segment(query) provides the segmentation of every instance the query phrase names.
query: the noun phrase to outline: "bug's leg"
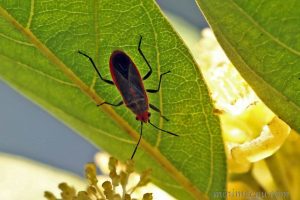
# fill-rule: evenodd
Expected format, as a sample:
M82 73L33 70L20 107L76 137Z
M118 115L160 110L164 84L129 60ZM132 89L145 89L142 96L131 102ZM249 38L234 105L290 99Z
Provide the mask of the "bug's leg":
M106 102L104 102L100 104L96 105L99 106L106 104L109 105L116 107L121 106L123 103L123 101L118 102L120 103L114 104Z
M135 154L139 144L142 137L142 133L143 123L142 121L141 123L140 136L138 142L135 147L135 148L131 157L131 161L132 160Z
M100 79L105 82L109 84L114 85L113 81L105 79L102 77L94 62L92 58L86 54L80 51L78 51L78 53L84 56L89 59L92 65L96 71Z
M146 80L152 73L152 68L150 64L143 53L141 49L142 37L141 35L140 38L138 46L138 50L141 55L149 68L149 70L147 74L143 77L143 80Z
M155 106L151 104L149 104L150 108L159 113L160 114L160 118L161 116L164 120L169 121L169 119L162 115L160 110L158 110L160 109Z
M146 91L150 93L157 93L160 89L161 82L162 78L162 76L171 72L172 71L168 71L160 75L160 77L159 84L157 89L147 89Z

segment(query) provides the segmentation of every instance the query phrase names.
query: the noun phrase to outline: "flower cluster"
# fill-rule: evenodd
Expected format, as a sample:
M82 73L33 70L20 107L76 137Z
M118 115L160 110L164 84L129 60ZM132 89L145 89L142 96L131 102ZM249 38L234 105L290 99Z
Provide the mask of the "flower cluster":
M76 192L75 188L71 187L66 183L60 183L58 187L61 191L61 199L64 200L133 200L132 195L135 190L148 184L150 179L151 170L147 170L143 172L140 176L139 180L133 187L127 188L129 182L130 176L134 171L134 160L128 160L125 165L124 170L117 170L118 161L115 157L110 157L108 164L109 172L109 176L110 180L107 180L102 183L101 187L98 186L98 182L96 165L94 163L90 163L86 164L85 169L85 174L88 181L88 186L85 191ZM48 200L57 200L56 196L50 192L46 191L44 195ZM142 198L142 200L153 200L152 193L145 193ZM121 186L121 191L117 189Z

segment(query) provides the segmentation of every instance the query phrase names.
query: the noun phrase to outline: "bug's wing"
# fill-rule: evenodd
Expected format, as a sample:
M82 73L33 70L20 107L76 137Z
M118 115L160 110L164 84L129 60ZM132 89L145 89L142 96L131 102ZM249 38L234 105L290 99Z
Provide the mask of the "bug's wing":
M129 64L128 73L128 80L130 88L130 92L133 97L133 101L129 104L127 105L132 111L138 115L147 111L148 109L148 101L144 88L142 80L139 73L134 65L134 64L130 65Z
M117 87L118 87L121 94L125 103L130 102L132 101L133 97L130 92L131 83L129 82L128 78L128 74L124 75L126 74L120 72L117 70L116 69L115 74L117 82Z
M117 82L117 86L121 94L122 94L123 100L128 108L134 113L138 115L147 111L148 107L148 101L139 72L138 72L136 66L135 68L134 64L131 63L127 65L126 73L125 74L125 70L119 71L121 70L115 70L115 75Z
M144 89L143 87L141 78L136 68L131 64L127 67L129 67L128 72L128 78L129 86L134 92L136 96L136 98L140 98L144 99L145 98L145 94Z

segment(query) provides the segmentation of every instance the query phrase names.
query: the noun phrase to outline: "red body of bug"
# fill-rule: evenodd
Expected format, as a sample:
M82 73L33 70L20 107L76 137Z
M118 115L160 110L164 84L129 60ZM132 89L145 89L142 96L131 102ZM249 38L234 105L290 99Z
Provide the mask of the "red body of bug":
M160 75L158 89L149 89L145 90L144 86L143 81L150 77L152 70L150 64L147 60L140 47L142 40L141 36L138 46L138 50L140 54L143 58L149 68L148 72L142 79L140 74L137 68L133 62L127 54L120 50L116 50L111 54L110 59L110 71L113 81L109 80L103 78L100 72L97 68L92 58L86 54L80 51L77 52L89 59L97 73L100 79L105 82L112 85L116 85L123 99L122 101L117 104L107 102L103 102L97 106L100 106L105 104L117 107L124 103L136 116L137 120L141 121L140 137L131 157L132 160L134 156L141 139L142 135L142 131L143 123L148 123L155 128L159 130L170 134L175 136L179 136L177 134L164 130L158 127L150 122L150 118L149 107L160 114L160 118L161 117L167 121L169 120L162 115L160 110L156 107L148 102L148 98L146 92L155 93L159 92L162 76L170 72L170 70Z
M149 111L149 104L147 95L144 86L141 76L135 65L132 61L129 56L122 51L116 50L111 54L110 61L110 72L114 83L120 92L124 102L127 107L136 115L136 119L145 123L147 123L149 119L150 115Z

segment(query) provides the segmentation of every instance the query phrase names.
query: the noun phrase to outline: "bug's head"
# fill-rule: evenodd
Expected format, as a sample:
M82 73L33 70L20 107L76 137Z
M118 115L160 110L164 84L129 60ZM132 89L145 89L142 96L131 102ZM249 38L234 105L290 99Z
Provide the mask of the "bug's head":
M145 123L147 123L151 115L152 114L147 111L145 111L145 112L140 114L136 116L136 120L141 121Z

